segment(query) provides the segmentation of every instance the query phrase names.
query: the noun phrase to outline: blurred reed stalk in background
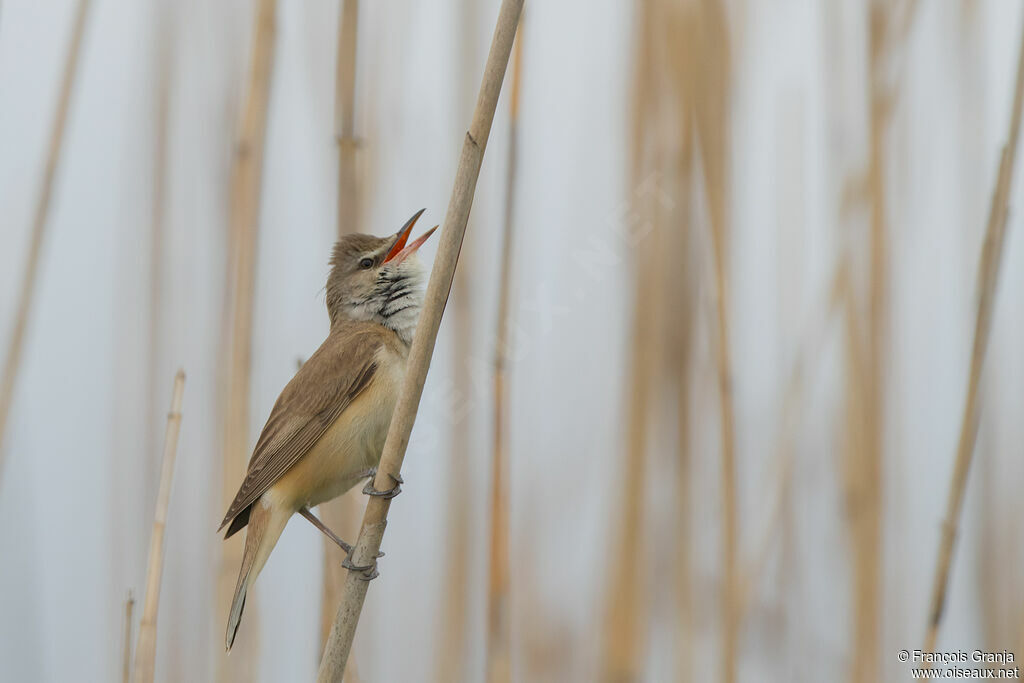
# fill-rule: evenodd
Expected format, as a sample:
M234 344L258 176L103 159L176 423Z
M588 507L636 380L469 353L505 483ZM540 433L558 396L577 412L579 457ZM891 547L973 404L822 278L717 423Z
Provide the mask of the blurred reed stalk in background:
M150 541L146 587L135 656L134 683L152 683L155 674L157 621L164 556L164 537L182 416L181 410L185 378L185 372L179 368L174 379L170 409L167 416L160 480Z
M891 99L885 69L890 48L888 32L889 10L881 3L873 0L868 7L868 163L864 187L869 211L868 240L868 284L866 314L862 314L853 285L846 289L846 352L847 384L845 438L842 452L844 492L853 559L851 604L853 613L853 636L850 680L856 682L876 679L879 664L878 645L882 555L882 472L884 416L884 357L888 328L888 277L885 172L886 135L891 117Z
M715 254L712 273L717 304L712 324L719 392L723 519L722 676L731 681L738 649L735 463L728 343L727 228L729 94L731 83L729 31L721 2L710 0L680 5L669 0L650 0L639 5L632 141L632 203L627 226L635 248L636 280L626 451L622 510L615 516L619 519L603 638L602 681L641 680L652 606L636 577L647 575L648 551L644 544L649 435L652 424L667 432L674 425L678 455L666 465L659 461L656 468L674 470L675 500L676 632L674 663L677 681L692 679L694 623L692 594L690 489L691 471L691 402L700 256L694 226L707 221ZM706 216L698 212L693 192L701 186L706 194ZM668 418L661 407L665 395L675 399L675 419ZM696 183L698 171L704 183Z
M135 601L132 591L128 590L124 606L124 613L122 651L122 683L130 683L132 670L132 644L133 622L133 614Z
M664 362L670 385L675 379L676 414L676 461L674 526L676 530L674 547L676 608L675 655L673 663L676 681L693 681L693 642L695 634L692 557L692 492L691 389L695 375L693 368L698 290L694 232L694 161L695 135L693 114L697 53L693 39L701 28L694 12L668 12L668 16L654 16L649 9L644 13L643 30L648 35L656 31L660 59L651 54L648 38L641 42L647 75L637 78L639 93L635 100L633 143L633 179L637 184L650 172L660 173L668 201L649 199L645 208L649 219L668 245L652 256L647 250L639 252L660 261L665 305L661 312L666 328L663 333L666 339ZM652 90L670 95L668 112L651 106ZM649 72L657 63L666 67L656 83ZM647 156L660 152L660 156L645 162L640 156L644 148L646 134ZM661 135L672 143L661 148L656 138ZM637 269L645 269L645 258L637 262Z
M651 221L653 233L638 245L630 371L628 375L627 440L624 461L621 510L612 514L618 521L612 528L616 536L612 545L610 581L606 593L608 604L602 629L601 680L610 683L638 680L642 673L640 660L646 647L647 603L637 576L645 576L648 564L644 550L644 528L643 510L647 454L647 423L650 388L661 339L653 328L658 314L656 298L664 275L661 242L662 234L669 226L655 222L646 203L632 210L645 212L642 220ZM658 21L664 21L667 3L655 0L638 3L638 27L633 122L632 183L642 182L644 176L653 172L649 167L659 161L651 155L652 139L664 130L655 126L663 106L659 96L663 91L657 86L674 87L671 79L658 79L655 70L664 57L656 48Z
M509 592L510 588L509 543L508 429L507 386L506 366L508 362L512 260L514 245L514 222L517 180L519 103L521 80L523 33L521 19L519 32L513 50L509 99L510 112L503 225L500 246L499 287L493 367L493 432L491 486L491 509L488 602L488 638L486 646L487 678L492 683L505 683L511 680Z
M276 0L260 0L256 11L248 87L233 163L229 215L229 252L227 274L227 290L232 293L230 316L231 326L222 362L227 368L227 386L223 440L224 454L220 509L227 509L245 472L248 448L254 285L262 169L275 33ZM255 679L259 636L255 607L250 599L245 638L239 640L233 658L217 657L217 680L222 681L250 681ZM217 589L215 622L219 623L228 613L243 547L243 533L223 542Z
M418 408L441 320L451 288L501 87L509 60L524 0L502 0L471 124L466 133L440 240L397 403L373 485L379 491L385 491L400 482L400 471ZM346 577L343 597L316 678L321 683L340 681L350 652L369 583L360 572L350 571ZM351 554L355 566L375 566L385 529L391 498L374 496L367 504L359 535Z
M152 161L152 192L150 226L150 244L148 268L149 290L146 351L148 355L146 367L149 404L145 437L155 450L159 445L159 428L163 381L160 361L166 335L161 323L163 313L169 308L165 299L164 282L167 272L166 242L167 238L167 197L169 166L170 98L172 73L177 43L176 27L178 6L171 3L160 3L157 8L155 57L156 61L156 77L153 82L154 107ZM145 473L146 491L152 490L157 474L155 464Z
M713 263L715 318L713 340L719 401L721 504L721 607L720 680L724 683L734 683L739 656L739 634L738 565L739 527L736 490L737 476L729 322L730 318L729 273L730 251L729 182L730 136L732 77L731 40L726 9L722 0L702 0L697 4L698 30L693 33L694 48L699 51L692 62L695 66L693 119L709 222Z
M361 144L355 135L354 120L355 116L358 18L358 0L342 0L339 9L337 39L335 83L335 137L338 153L337 237L360 231L360 186L357 163L357 153ZM326 642L340 598L345 572L341 564L344 558L338 546L324 537L323 594L321 605L321 649ZM346 539L354 538L358 532L363 506L363 496L357 486L338 499L321 505L322 518L325 524ZM354 657L350 657L346 672L346 680L355 682L358 678Z
M86 21L92 0L79 0L72 24L70 41L63 69L54 119L49 141L41 188L34 215L29 249L12 327L13 331L5 357L0 385L0 484L2 484L5 457L4 440L18 373L19 373L41 256L58 164L60 159L73 88L80 58Z
M453 410L449 418L450 450L445 498L447 506L445 526L448 561L445 579L441 586L441 635L435 674L437 683L466 679L467 654L469 643L467 624L470 604L471 527L473 482L477 480L474 474L470 442L474 416L471 410L456 414ZM462 259L454 278L449 316L451 331L451 376L453 395L465 400L474 394L469 362L474 350L473 330L474 310L473 293L477 275L474 269L474 258ZM476 0L458 0L455 4L456 36L453 58L456 66L453 93L453 112L466 112L473 106L479 71L477 45L480 5ZM469 255L476 253L475 230L468 230L463 250ZM460 113L455 120L457 135L462 133L465 120Z
M355 135L354 121L355 117L358 29L358 0L341 0L336 56L335 105L335 135L338 152L338 184L337 229L339 237L358 231L360 210L359 183L356 160L360 142Z
M885 167L888 150L888 134L897 91L890 75L895 55L905 42L914 14L914 0L896 4L873 0L867 8L867 122L868 152L866 172L853 181L849 201L844 202L844 211L866 203L868 211L866 254L867 266L866 301L862 301L850 269L840 266L846 338L845 349L846 390L841 467L846 516L853 560L851 596L853 637L850 681L876 680L879 673L883 550L883 461L884 457L887 359L890 349L888 210Z
M978 269L977 292L977 308L967 390L955 461L951 480L931 596L924 648L925 652L934 652L944 607L960 515L979 424L980 410L978 395L981 376L991 328L996 289L1003 252L1010 197L1020 132L1022 107L1024 103L1024 26L1021 37L1007 142L1001 152L996 183L993 193Z

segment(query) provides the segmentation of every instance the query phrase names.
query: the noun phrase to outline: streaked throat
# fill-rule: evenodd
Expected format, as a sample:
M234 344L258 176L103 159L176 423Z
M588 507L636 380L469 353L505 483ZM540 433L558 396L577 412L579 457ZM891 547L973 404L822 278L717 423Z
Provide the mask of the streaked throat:
M411 344L415 329L423 303L423 296L418 269L410 269L412 273L403 268L395 271L381 271L378 277L376 299L380 302L377 314L380 323L395 331L406 344Z

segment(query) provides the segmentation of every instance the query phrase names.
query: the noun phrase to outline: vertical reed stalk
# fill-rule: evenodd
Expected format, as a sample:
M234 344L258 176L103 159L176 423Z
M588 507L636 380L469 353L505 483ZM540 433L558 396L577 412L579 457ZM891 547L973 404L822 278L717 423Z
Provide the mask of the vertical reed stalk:
M867 457L868 442L866 426L867 399L866 362L863 324L860 318L855 294L850 283L845 283L842 292L844 328L846 332L844 363L846 382L846 393L844 409L844 436L842 458L842 475L847 518L853 555L853 583L851 601L853 606L854 652L861 646L869 648L875 632L869 627L873 622L870 615L876 611L860 602L871 602L876 597L877 584L869 585L865 577L872 575L871 567L876 566L878 550L869 534L865 532L865 507L871 504L870 480L866 477L866 468L861 460ZM860 681L869 664L856 657L852 664L850 681Z
M356 60L357 54L358 0L342 0L339 15L335 91L335 136L338 149L338 186L337 233L339 237L357 231L359 224L360 198L357 165L358 140L355 135ZM337 545L324 537L323 596L321 604L321 647L326 643L340 598L345 572L341 565L343 558ZM358 531L358 523L362 510L362 494L355 488L338 499L321 505L321 513L325 524L345 538L352 538ZM350 658L346 679L355 677L355 660Z
M888 336L889 320L888 298L889 294L887 230L887 203L884 166L892 97L884 90L885 82L882 71L888 46L886 38L887 10L874 1L869 8L869 47L868 56L870 84L868 193L870 198L868 317L867 321L865 390L863 407L864 449L850 454L859 462L859 490L854 502L855 540L859 548L855 562L856 584L854 681L875 679L879 660L878 639L881 594L883 477L885 344Z
M672 86L676 90L677 108L672 126L678 128L682 136L675 158L666 159L671 192L679 207L673 212L655 213L656 224L668 237L671 248L665 249L669 259L684 264L682 271L669 267L665 287L669 289L670 300L663 313L669 321L669 371L675 382L674 391L677 403L677 446L675 516L678 532L675 539L677 630L674 639L676 655L674 660L676 680L684 683L693 679L695 621L694 617L692 539L692 487L693 463L691 405L691 384L695 378L693 354L697 329L697 293L694 263L693 207L695 134L692 97L694 90L694 53L689 36L694 36L695 28L692 13L675 16L653 18L647 11L648 33L659 27L659 46L667 52ZM633 136L638 140L648 128L639 116L634 124L640 129ZM638 106L644 100L650 100L652 92L638 98ZM641 174L635 171L634 175L639 181ZM647 107L657 110L649 101ZM654 86L647 82L648 91Z
M447 458L446 526L447 570L442 588L439 649L436 661L435 682L440 683L467 678L468 623L471 579L470 575L473 491L474 474L471 464L471 438L474 416L470 410L450 421L450 443ZM449 324L451 328L450 358L452 363L451 379L455 396L473 396L474 388L467 359L474 352L473 323L474 284L476 276L473 258L463 261L455 276L450 299ZM472 105L477 83L477 20L480 10L477 0L460 0L455 3L457 43L453 51L457 66L452 90L454 111L461 111ZM474 232L467 227L466 253L474 253Z
M504 683L511 680L509 604L509 547L507 438L507 386L506 365L508 361L510 297L518 152L518 122L522 56L523 32L521 28L514 45L510 94L510 120L506 180L506 196L500 259L497 325L493 364L494 407L491 511L487 662L488 680L492 683Z
M949 491L930 603L924 650L934 652L945 603L952 560L961 509L978 429L979 409L978 390L991 327L995 295L1005 238L1005 231L1020 131L1022 106L1024 102L1024 29L1022 34L1007 142L1002 151L979 263L977 293L977 309L967 391L955 461Z
M641 661L645 638L644 623L639 613L645 601L638 576L643 576L647 566L644 550L644 497L647 463L647 432L650 397L657 363L660 359L659 332L655 329L661 309L660 286L664 279L663 236L666 226L651 215L651 204L644 198L631 197L632 209L651 221L652 232L639 246L635 261L635 283L626 408L626 444L623 462L621 504L612 512L615 517L609 579L606 592L608 603L601 634L602 639L600 680L606 683L638 680L641 674ZM637 60L634 72L634 94L632 166L632 183L642 183L645 176L660 168L648 152L648 127L657 131L656 125L647 119L655 118L660 107L654 85L656 25L653 16L659 3L646 1L638 6Z
M644 598L641 582L637 580L647 566L644 555L644 510L648 444L647 429L656 366L655 361L660 355L661 347L654 331L660 309L657 282L662 281L664 275L660 233L647 237L651 250L647 253L655 259L637 272L631 352L631 382L627 412L627 445L622 488L624 497L618 527L608 591L611 603L604 623L602 681L634 681L640 678L645 625L639 614Z
M677 470L675 499L676 505L675 516L678 532L674 541L676 545L676 569L675 586L677 605L678 631L674 639L676 653L675 662L677 680L683 682L693 680L694 635L695 631L693 588L693 560L691 551L693 527L692 502L693 450L692 446L691 385L695 377L693 358L696 328L696 292L692 278L684 275L675 301L670 310L674 309L674 322L670 338L675 349L675 362L669 366L676 381L675 393L677 402ZM692 249L692 224L689 212L692 206L692 157L687 157L681 176L680 189L681 211L685 212L682 226L677 227L684 245L682 256L676 250L667 250L671 258L681 258L688 263L693 263L687 256Z
M356 156L359 144L354 132L358 12L358 0L343 0L339 17L335 93L335 132L339 158L338 193L338 236L355 232L358 224L359 200Z
M222 507L228 507L245 472L248 445L250 386L254 287L261 181L275 32L276 0L259 0L252 43L248 90L233 162L230 209L230 230L235 248L229 283L232 298L230 339L226 362L228 369L228 388L224 430L224 456L222 482ZM218 658L218 680L249 680L255 678L255 653L258 640L254 605L250 604L248 614L251 635L240 644L244 650L229 661L224 657ZM240 534L224 542L217 588L218 620L228 613L243 547L243 540Z
M722 600L723 622L722 630L723 648L721 666L721 680L725 683L733 683L736 678L739 627L737 590L738 526L736 483L737 478L735 449L731 359L729 347L728 310L725 267L724 223L715 223L712 230L714 255L716 324L716 364L719 398L721 445L722 527L723 596Z
M844 283L847 387L842 473L852 552L853 653L850 681L876 680L880 663L879 636L882 593L885 426L887 355L890 321L888 301L890 297L886 181L885 167L888 150L888 132L895 95L887 73L896 47L905 36L913 16L911 2L900 7L876 0L868 6L867 86L868 116L868 161L865 175L854 192L868 203L867 266L867 300L862 310L851 282Z
M146 589L144 604L136 649L134 683L153 683L155 669L157 617L159 603L163 561L164 535L181 422L181 409L185 378L184 371L179 369L175 376L170 409L167 418L160 481L150 542Z
M148 399L147 422L145 436L149 445L156 449L158 443L160 388L163 382L160 360L164 335L161 323L163 314L167 307L164 303L164 282L166 271L165 254L168 160L170 117L170 96L172 69L172 48L175 38L176 8L168 2L161 5L157 14L156 76L154 80L154 141L152 155L152 191L148 274L149 285L147 345L147 389ZM151 486L156 475L155 470L146 470L146 486Z
M674 639L676 655L674 661L676 679L682 683L693 680L694 635L695 629L693 587L693 562L691 548L691 540L693 531L692 498L693 449L691 445L690 386L694 375L691 363L693 328L692 308L685 319L689 324L680 331L686 335L687 343L679 350L683 364L676 374L677 383L678 445L678 456L675 503L678 529L675 561L676 565L675 584L678 626Z
M731 52L729 31L724 4L718 0L704 0L699 3L701 23L696 38L701 54L701 68L696 69L695 121L703 168L710 224L714 286L714 342L718 390L721 461L722 531L721 544L722 580L721 606L722 610L720 676L723 683L734 683L739 652L738 560L739 533L736 486L737 475L732 387L733 379L730 349L728 276L729 230L727 191L728 177L731 74Z
M133 623L134 597L129 589L125 602L124 629L122 648L122 683L130 683L131 679L132 651L132 627Z
M450 290L504 74L506 69L524 0L503 0L500 10L472 122L464 143L453 189L416 334L410 351L405 375L374 483L375 489L385 490L395 485L409 440L443 312ZM359 572L348 572L344 592L318 673L318 682L340 681L344 671L369 584ZM375 497L368 502L360 533L353 551L353 562L357 565L375 564L384 533L390 499Z
M77 67L80 57L86 20L92 0L79 0L72 26L70 42L64 65L54 120L49 142L41 189L36 205L28 254L13 324L13 331L5 357L0 385L0 483L2 483L5 454L3 444L25 341L48 219L56 173L60 158Z

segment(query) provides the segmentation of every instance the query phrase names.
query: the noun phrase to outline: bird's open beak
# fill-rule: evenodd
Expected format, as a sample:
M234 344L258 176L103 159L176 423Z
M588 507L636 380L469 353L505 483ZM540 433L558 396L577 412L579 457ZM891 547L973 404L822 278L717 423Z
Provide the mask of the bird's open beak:
M415 213L404 225L398 232L397 236L384 261L386 263L396 256L405 246L412 229L416 222L425 210L425 208Z
M397 265L414 252L424 243L437 228L436 226L428 231L416 240L406 246L412 228L425 209L421 209L409 219L399 232L395 241L384 260L383 263L391 263Z

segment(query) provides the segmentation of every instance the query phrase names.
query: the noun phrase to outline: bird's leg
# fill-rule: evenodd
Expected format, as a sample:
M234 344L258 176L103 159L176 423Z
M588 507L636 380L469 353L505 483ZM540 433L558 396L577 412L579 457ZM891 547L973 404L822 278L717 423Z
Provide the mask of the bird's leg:
M353 550L353 546L344 541L319 520L307 507L303 507L298 512L308 520L317 528L346 552L346 556L342 563L342 567L359 573L358 578L365 581L369 581L378 576L379 574L376 568L376 561L372 564L364 566L353 565L351 558ZM384 556L384 552L377 552L376 559Z
M360 472L356 476L357 480L365 477L369 479L362 492L367 495L389 499L398 495L401 491L400 485L404 483L400 475L389 475L397 483L391 489L384 491L378 491L373 486L373 481L378 469L374 467ZM341 565L348 570L356 573L356 578L363 581L370 581L379 576L376 559L384 556L384 552L378 552L370 565L355 565L352 560L352 551L350 550Z
M395 498L401 491L401 486L404 482L400 474L388 474L396 484L392 488L382 491L375 489L373 485L373 480L377 472L377 468L372 468L369 480L362 491L365 495L387 499Z
M318 519L306 506L299 509L299 513L314 525L318 529L347 553L351 553L353 546L344 541Z
M375 475L377 471L377 467L371 467L357 472L352 475L352 479L356 481L368 478L372 479Z

